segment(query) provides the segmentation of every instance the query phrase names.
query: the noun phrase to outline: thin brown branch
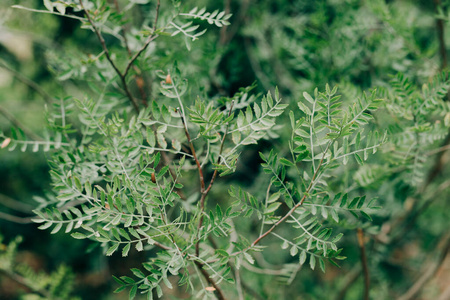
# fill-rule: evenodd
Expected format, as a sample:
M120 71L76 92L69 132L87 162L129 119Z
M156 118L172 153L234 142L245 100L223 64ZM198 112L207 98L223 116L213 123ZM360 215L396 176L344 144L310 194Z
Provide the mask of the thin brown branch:
M127 65L123 74L124 77L126 77L131 67L134 63L137 58L146 50L149 45L154 39L158 37L158 35L155 35L156 28L159 15L160 1L160 0L157 1L156 9L155 18L152 30L152 32L149 36L144 44L144 45L130 60Z
M198 169L200 182L201 192L203 194L205 190L205 184L203 172L201 165L199 161L194 147L189 133L184 115L180 109L178 109L178 111L180 115L187 140L191 151Z
M53 97L44 90L36 83L23 75L9 66L2 60L0 60L0 67L1 67L13 74L18 80L32 89L38 94L39 94L46 103L51 103L54 99Z
M429 280L431 280L440 268L447 255L450 250L450 234L447 234L441 239L439 244L443 244L442 249L438 255L438 258L434 264L424 272L422 274L414 284L410 288L408 291L398 298L398 300L410 300L415 298L416 296ZM436 253L431 256L436 256Z
M124 25L121 26L121 27L123 39L124 39L124 44L127 51L130 57L132 54L132 53L129 47L128 42L126 35L126 30ZM114 5L117 12L119 13L121 12L119 4L117 0L113 0Z
M201 195L202 195L200 201L200 217L199 224L198 228L200 229L203 221L204 201L205 197L206 197L204 193L205 189L205 184L203 172L201 165L197 157L196 152L194 147L187 127L186 120L184 119L184 115L180 109L178 109L179 114L180 114L184 129L188 142L190 148L196 164L199 174L200 185ZM196 255L199 256L199 242L197 242L195 246L196 250Z
M85 8L83 4L83 0L79 0L80 5L93 29L93 30L97 37L100 42L103 49L106 57L110 64L113 68L119 77L122 83L125 92L127 96L131 102L136 112L139 113L139 107L136 100L135 99L132 95L129 89L128 85L126 81L126 74L122 74L122 73L118 68L112 59L109 51L106 45L106 43L98 28L95 25L95 24L87 10Z
M0 106L0 114L1 114L10 122L15 126L18 128L19 128L31 139L37 141L42 141L42 138L41 138L26 127L11 114L4 108Z
M357 237L358 243L360 250L361 263L364 277L364 294L363 299L365 300L369 300L370 282L370 277L368 267L366 251L365 245L364 234L363 230L359 227L357 230Z
M141 74L141 70L135 65L133 65L133 69L135 70L136 74L135 82L141 95L143 105L146 107L148 106L147 101L147 96L145 90L145 82L142 75ZM124 44L130 58L132 57L132 53L128 43L127 34L127 32L124 24L121 27ZM117 12L119 13L121 12L119 4L117 0L113 1Z
M424 154L427 156L431 156L439 153L442 152L449 150L450 150L450 145L446 144L448 145L444 145L440 147L430 151Z
M167 246L155 241L154 244L156 246L164 250L173 250L172 248Z
M203 269L203 265L202 263L198 261L194 261L195 264L198 268L207 282L213 287L214 287L215 291L214 291L217 296L218 299L220 300L224 300L226 299L224 295L222 290L220 288L210 276L207 271Z
M307 197L321 168L322 165L326 154L331 144L331 142L329 142L326 148L318 166L314 173L310 183L303 196L301 200L294 206L293 206L291 210L287 213L280 219L269 229L264 233L259 236L251 245L242 251L243 252L244 252L250 249L260 242L261 240L267 236L277 227L293 214L296 209L301 206ZM233 255L237 254L238 253L233 253Z
M203 214L205 205L205 201L208 194L211 189L214 182L216 178L218 173L218 169L216 169L213 174L209 184L205 191L204 186L203 184L202 191L202 195L200 201L200 207L201 213L199 222L198 227L198 233L203 224L203 220L204 216ZM217 164L220 164L222 159L222 155L225 139L228 133L229 125L230 124L227 124L226 129L221 141L220 148L217 161ZM196 254L198 257L200 253L199 248L200 241L197 241L196 246ZM228 115L228 117L231 116L234 104L234 101L232 101ZM199 168L199 171L201 171L201 168L197 159L196 161ZM192 143L189 144L192 145Z

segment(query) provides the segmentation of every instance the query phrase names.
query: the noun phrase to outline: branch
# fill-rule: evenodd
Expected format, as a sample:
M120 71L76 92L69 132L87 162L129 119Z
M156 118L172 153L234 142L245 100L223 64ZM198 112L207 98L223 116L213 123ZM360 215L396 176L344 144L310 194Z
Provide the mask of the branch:
M206 197L211 189L216 177L218 173L218 169L216 169L213 174L209 184L205 191L204 187L202 187L202 195L200 201L200 206L201 214L198 226L198 231L199 233L201 227L202 227L204 215L203 215ZM229 127L229 122L226 127L226 129L221 141L220 148L218 156L217 164L221 164L223 148L226 136L227 136ZM199 248L200 240L198 240L196 244L196 255L199 256ZM234 104L234 101L232 101L228 115L228 117L231 115ZM201 168L198 164L199 168L199 171L201 171ZM198 163L198 160L195 161ZM203 180L203 176L201 179ZM189 144L192 145L192 143Z
M201 189L201 191L202 195L205 190L205 183L202 168L200 163L196 154L196 152L191 139L187 126L183 111L179 109L177 109L180 115L185 133L186 136L188 141L191 152L198 169Z
M364 279L364 295L363 299L365 300L369 300L370 283L370 279L367 260L365 245L364 237L364 233L362 229L358 227L357 232L357 234L358 244L360 248L361 256L361 262L363 271Z
M318 166L314 173L310 183L303 196L301 200L287 213L279 220L268 230L264 233L259 236L251 245L242 251L240 252L244 252L255 246L257 244L264 238L268 235L279 225L284 222L287 218L291 216L297 208L301 206L307 197L308 194L312 188L314 184L314 182L323 164L324 159L327 152L332 142L330 141L327 145L326 149L323 153L322 157ZM236 254L238 253L234 253L232 254Z
M85 8L83 4L83 0L79 0L80 5L86 16L93 29L93 30L97 36L98 40L99 40L104 51L106 57L110 64L118 75L121 81L127 96L131 102L136 112L139 113L139 109L138 105L136 101L130 92L127 84L126 81L125 75L121 73L121 72L116 65L112 59L108 49L104 40L100 32L93 21L88 12Z
M224 300L226 299L221 289L220 288L210 276L207 271L203 269L203 265L201 262L194 260L195 265L196 265L208 283L214 287L215 289L215 293L216 293L219 300Z
M156 13L154 22L152 30L152 32L147 39L144 45L130 60L127 65L123 74L124 78L128 74L129 70L133 64L136 59L140 56L142 52L146 50L149 45L154 39L158 37L158 35L155 35L156 28L159 15L160 1L161 0L158 0L156 8Z
M136 73L136 77L135 81L141 95L142 101L145 107L147 107L148 106L147 101L147 96L145 92L145 82L141 74L142 73L140 69L135 65L133 65L133 69L134 69ZM122 25L121 27L124 44L130 58L132 57L132 53L127 40L126 31L125 25ZM117 12L120 13L120 9L119 5L118 0L114 0L114 4ZM126 73L123 75L126 76Z

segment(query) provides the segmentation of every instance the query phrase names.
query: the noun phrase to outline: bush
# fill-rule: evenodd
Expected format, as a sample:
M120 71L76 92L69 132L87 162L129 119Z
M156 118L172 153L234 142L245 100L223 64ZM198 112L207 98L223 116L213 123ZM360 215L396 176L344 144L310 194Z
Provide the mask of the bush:
M70 52L48 51L46 55L49 71L63 85L56 95L43 94L38 84L21 80L46 98L45 127L38 136L16 121L9 134L2 133L1 148L47 152L52 191L36 198L33 222L55 234L62 231L76 239L90 241L84 244L93 254L111 256L130 270L113 274L117 292L127 291L130 300L143 293L148 299L166 297L218 299L331 298L385 298L412 299L435 274L450 245L450 238L445 234L446 204L436 201L448 191L442 162L449 138L450 114L447 96L446 52L436 55L436 45L430 46L434 7L422 7L417 3L373 1L366 5L359 1L280 2L262 1L257 6L231 1L220 10L218 4L206 3L207 10L191 3L150 1L44 1L42 11L19 5L14 8L76 19L86 31L74 31ZM15 264L16 242L3 249L1 272L30 289L34 297L61 299L80 296L73 287L73 276L64 266L50 275L40 274L40 286L31 283L36 274ZM438 261L417 265L440 240ZM440 6L436 26L442 31L446 6ZM306 269L329 271L322 276ZM431 287L427 294L436 295L441 291ZM352 288L360 273L363 283ZM415 281L415 269L424 274ZM6 63L2 64L10 71L15 69ZM404 280L392 283L401 274ZM76 40L78 34L88 41ZM417 252L406 251L415 246Z

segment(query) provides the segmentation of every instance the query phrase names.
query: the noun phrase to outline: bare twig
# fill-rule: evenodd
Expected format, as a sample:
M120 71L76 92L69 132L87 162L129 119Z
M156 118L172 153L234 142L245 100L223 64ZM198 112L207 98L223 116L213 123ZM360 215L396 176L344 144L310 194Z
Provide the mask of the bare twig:
M363 271L364 279L364 294L363 299L365 300L369 300L370 283L370 279L367 260L365 245L364 237L364 233L362 229L358 227L357 232L357 236L358 244L360 248L361 263Z
M443 245L442 250L438 255L438 258L434 264L424 272L422 274L414 284L410 288L408 291L398 298L398 300L409 300L414 298L431 278L434 276L441 266L442 263L445 259L447 255L450 250L450 234L446 234L440 241ZM433 256L437 256L434 253Z

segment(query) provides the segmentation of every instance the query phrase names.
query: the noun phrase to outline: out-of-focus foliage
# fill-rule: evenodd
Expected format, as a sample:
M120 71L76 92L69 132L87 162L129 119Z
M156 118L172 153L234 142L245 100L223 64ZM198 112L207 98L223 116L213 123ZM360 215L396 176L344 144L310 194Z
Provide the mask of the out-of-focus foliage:
M411 299L418 292L425 299L437 299L445 290L450 274L434 277L448 250L448 169L444 166L450 123L446 42L448 38L448 3L437 1L330 0L316 1L152 1L142 0L82 1L6 1L1 4L0 51L0 133L1 150L0 231L11 241L18 232L24 236L23 253L33 252L33 260L17 265L15 241L1 246L0 290L10 298L34 299L43 298L122 299L139 297L141 292L149 298L156 297L251 299L362 299L370 287L370 297ZM10 222L29 223L31 218L47 231L40 232L32 225L14 225ZM22 278L13 291L3 287L14 278ZM72 272L60 265L71 265Z

